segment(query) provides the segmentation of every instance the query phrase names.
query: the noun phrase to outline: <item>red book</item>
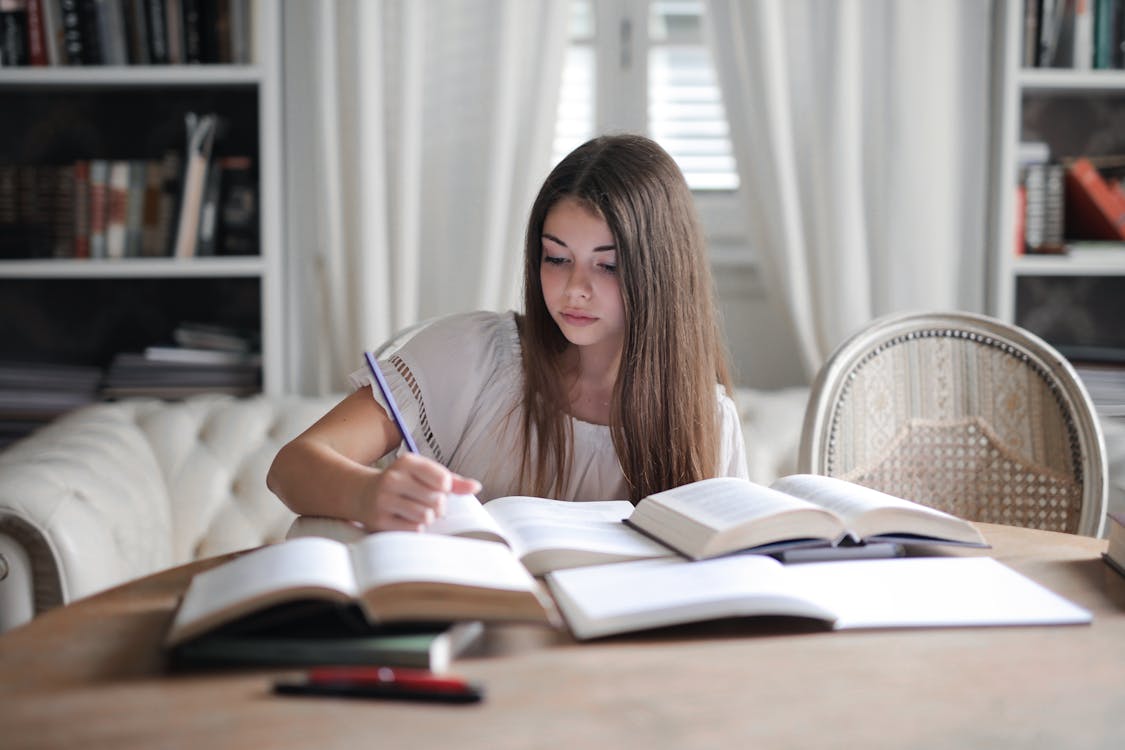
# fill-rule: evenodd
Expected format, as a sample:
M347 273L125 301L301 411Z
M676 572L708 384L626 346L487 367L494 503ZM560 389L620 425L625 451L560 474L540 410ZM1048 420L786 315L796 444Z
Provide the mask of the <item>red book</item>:
M74 258L90 258L90 162L86 160L75 161L73 170L75 207L74 212Z
M1102 176L1087 158L1078 158L1067 168L1066 193L1066 220L1067 234L1074 239L1125 240L1125 194L1113 188Z
M46 47L46 33L44 17L41 3L46 0L28 0L27 6L28 20L28 42L29 64L33 66L48 66L48 57Z

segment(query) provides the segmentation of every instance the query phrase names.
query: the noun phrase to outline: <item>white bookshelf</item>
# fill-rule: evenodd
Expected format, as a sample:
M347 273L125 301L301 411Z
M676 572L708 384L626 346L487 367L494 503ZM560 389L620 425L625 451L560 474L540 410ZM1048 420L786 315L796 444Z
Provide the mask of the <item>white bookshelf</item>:
M1082 104L1094 101L1125 113L1125 70L1081 70L1057 68L1025 68L1022 64L1024 24L1024 0L1005 0L997 6L997 27L1002 44L997 44L993 82L997 95L994 102L992 141L995 145L991 166L992 224L990 228L989 311L1001 319L1017 322L1017 292L1020 279L1027 277L1121 277L1125 284L1125 252L1081 253L1074 256L1020 256L1015 250L1015 192L1018 181L1017 149L1024 132L1025 114L1028 108L1066 101ZM1095 118L1081 124L1091 137L1112 126ZM1058 154L1053 151L1052 156L1076 156L1081 154Z
M280 76L280 7L272 2L255 3L252 24L254 63L247 65L208 64L135 66L77 66L0 68L0 112L40 94L63 100L72 93L87 97L133 97L139 102L132 106L144 110L144 97L160 97L161 102L218 91L230 101L243 96L257 121L255 130L258 178L259 250L257 255L188 258L56 259L0 259L0 283L19 281L114 283L127 291L129 282L160 280L197 284L201 300L214 291L214 283L229 279L241 281L241 289L256 287L262 354L263 390L270 394L284 392L283 316L281 306L283 279L281 200L282 194ZM96 123L51 122L42 126L59 132L73 127L73 134L64 132L62 138L81 138L82 128L99 127ZM21 154L5 153L0 143L0 159L20 164Z

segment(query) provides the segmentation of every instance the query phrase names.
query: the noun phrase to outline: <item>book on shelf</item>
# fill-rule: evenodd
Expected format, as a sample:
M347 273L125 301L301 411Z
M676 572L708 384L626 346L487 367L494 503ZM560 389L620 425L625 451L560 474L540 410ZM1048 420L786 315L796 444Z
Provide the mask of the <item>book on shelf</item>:
M1089 158L1081 157L1070 162L1067 169L1066 186L1066 224L1068 233L1076 239L1125 240L1125 194L1119 185L1108 182L1101 174Z
M321 537L292 539L252 551L194 576L177 609L164 642L169 648L285 603L314 601L352 606L371 624L468 620L529 622L557 626L558 614L550 597L504 545L479 540L408 532L379 532L349 544Z
M44 5L53 4L54 0L47 2L43 0L27 0L27 10L28 64L32 66L48 66L47 34L44 17Z
M27 0L3 0L0 4L0 67L8 67L25 66L30 64L28 45L28 21Z
M449 671L454 659L475 647L483 636L483 623L479 621L395 624L372 627L355 611L341 610L338 605L321 605L307 602L273 609L266 613L260 626L237 623L180 644L170 651L171 664L177 669L202 669L244 667L306 667L328 665L362 665L418 668L441 674Z
M108 258L108 239L107 235L108 221L109 176L110 162L105 159L91 159L89 173L89 245L91 258Z
M173 338L176 344L182 347L209 349L245 353L256 351L258 347L258 335L254 332L218 324L188 321L183 321L173 331Z
M1025 166L1023 173L1024 198L1023 203L1023 222L1024 246L1028 254L1059 254L1064 252L1065 190L1064 167L1054 163L1032 163Z
M841 479L808 474L797 474L778 478L768 487L738 478L722 477L703 480L642 498L626 522L688 557L702 559L747 550L771 552L794 546L831 546L860 543L943 544L984 547L987 543L972 523L932 508Z
M425 534L463 537L502 543L508 547L531 574L538 576L550 571L570 567L639 559L676 556L673 550L621 523L635 509L629 501L562 502L544 498L517 496L498 498L483 504L471 495L449 495L445 514L427 527ZM323 536L347 542L362 539L368 533L357 525L336 519L302 516L295 520L288 537Z
M1038 34L1039 42L1037 52L1036 63L1037 67L1063 67L1064 64L1059 53L1059 49L1066 10L1066 5L1069 0L1027 0L1030 2L1034 1L1038 3Z
M20 438L64 413L98 401L98 389L102 375L101 367L68 363L0 360L0 448Z
M102 395L111 398L142 396L176 399L203 392L218 392L241 396L259 393L261 386L261 358L251 355L243 355L239 360L217 361L204 361L182 357L175 359L164 356L153 357L146 353L121 352L115 355L106 371L102 388Z
M80 7L82 0L59 0L60 15L59 20L62 31L62 43L59 65L83 65L88 55L84 47L83 17Z
M1094 49L1094 0L1061 0L1062 16L1060 21L1055 61L1057 66L1077 70L1088 70L1093 67Z
M0 4L0 66L111 65L140 65L178 63L248 63L250 59L250 0L3 0Z
M50 223L51 251L48 256L55 258L71 257L75 250L75 213L78 208L73 165L62 165L45 167L48 179L52 187L50 214Z
M200 210L198 234L195 252L196 256L212 256L216 254L216 249L220 211L220 188L222 179L223 165L222 160L214 159L208 169L203 188Z
M127 161L128 174L125 211L125 234L124 257L138 257L142 255L143 235L143 222L146 192L148 163L144 160L132 159Z
M173 256L182 259L196 256L207 176L211 166L212 151L218 125L218 116L213 114L199 115L191 111L185 116L186 142L184 177L181 190Z
M1107 514L1107 549L1103 556L1104 560L1115 570L1125 577L1125 513L1115 512Z
M106 220L106 257L117 259L124 258L126 254L127 220L130 173L129 161L116 159L109 162L109 175L107 187Z
M763 555L736 555L700 561L650 560L556 571L547 575L546 582L574 638L582 640L716 619L774 616L806 618L822 622L830 630L898 628L1087 624L1092 614L989 557L919 557L899 559L842 561L788 566Z
M147 360L162 362L178 363L192 365L240 365L257 367L261 366L262 361L261 354L254 352L243 352L214 349L154 345L145 348L144 355Z
M218 159L222 172L219 199L219 214L217 227L216 252L225 255L255 255L259 253L259 230L257 189L258 179L253 167L253 160L247 156L226 156Z
M1125 6L1122 0L1094 0L1094 68L1099 69L1125 69Z

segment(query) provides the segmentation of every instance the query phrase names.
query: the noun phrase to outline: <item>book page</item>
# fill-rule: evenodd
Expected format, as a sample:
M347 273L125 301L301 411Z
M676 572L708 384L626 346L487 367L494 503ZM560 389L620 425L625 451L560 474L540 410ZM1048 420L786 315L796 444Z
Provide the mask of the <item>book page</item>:
M930 516L953 518L944 512L860 485L831 477L805 474L798 474L779 478L770 485L775 489L806 500L833 511L850 523L864 513L878 509L892 508L914 512Z
M567 550L596 552L625 557L653 557L670 555L671 550L621 523L633 512L633 506L628 500L571 502L531 497L506 497L489 502L486 509L495 519L519 557L542 550Z
M348 549L345 545L327 538L307 537L265 547L198 574L192 580L178 609L169 634L169 643L180 641L267 605L304 596L337 592L336 599L353 599L358 592Z
M487 510L475 496L450 494L446 496L445 514L426 527L425 533L442 535L471 537L509 543L501 528Z
M830 562L786 567L785 574L792 584L839 615L834 629L1016 625L1077 624L1091 622L1092 614L989 557L918 557L900 559Z
M359 588L364 592L377 587L410 582L437 583L517 591L535 589L535 581L507 547L499 543L458 537L395 531L373 533L350 546Z
M860 485L835 478L816 475L791 475L777 480L771 485L777 489L806 499L815 504L826 508L843 518L852 536L858 539L878 538L893 541L910 541L911 537L923 537L944 542L980 546L988 546L983 537L972 524L948 513Z
M641 503L653 502L714 530L719 530L785 511L810 507L806 501L760 485L736 478L713 478L654 494Z

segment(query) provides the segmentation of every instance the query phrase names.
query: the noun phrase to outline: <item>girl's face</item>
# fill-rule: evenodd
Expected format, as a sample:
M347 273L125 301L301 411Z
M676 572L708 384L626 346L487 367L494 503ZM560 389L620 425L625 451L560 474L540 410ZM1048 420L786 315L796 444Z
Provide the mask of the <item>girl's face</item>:
M617 354L623 345L625 326L625 311L617 274L615 240L605 220L574 198L563 198L553 205L545 217L541 239L542 247L540 277L544 300L548 310L566 338L575 346L604 348L610 353Z

